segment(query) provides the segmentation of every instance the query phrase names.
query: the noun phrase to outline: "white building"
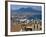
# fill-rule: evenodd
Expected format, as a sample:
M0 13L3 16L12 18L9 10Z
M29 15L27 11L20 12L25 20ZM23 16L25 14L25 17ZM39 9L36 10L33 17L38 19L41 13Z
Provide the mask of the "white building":
M30 22L29 20L25 19L20 19L20 23L21 22L26 24Z

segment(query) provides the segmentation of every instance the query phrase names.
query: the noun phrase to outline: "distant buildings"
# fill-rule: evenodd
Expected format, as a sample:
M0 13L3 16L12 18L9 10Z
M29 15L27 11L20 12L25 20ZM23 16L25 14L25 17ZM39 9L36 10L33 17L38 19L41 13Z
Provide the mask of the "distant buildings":
M42 21L39 19L32 19L30 20L26 18L19 18L21 17L18 18L17 16L12 19L12 22L13 20L16 25L21 25L22 26L22 30L26 31L30 30L31 31L37 31L42 29ZM18 24L16 24L16 23L17 23ZM24 25L24 26L23 27L23 25Z

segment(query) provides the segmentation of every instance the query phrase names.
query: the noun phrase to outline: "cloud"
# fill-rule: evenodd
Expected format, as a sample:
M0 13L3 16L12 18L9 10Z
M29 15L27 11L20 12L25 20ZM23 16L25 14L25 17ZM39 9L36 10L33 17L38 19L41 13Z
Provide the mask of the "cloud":
M32 6L33 9L41 11L39 10L41 10L41 6Z

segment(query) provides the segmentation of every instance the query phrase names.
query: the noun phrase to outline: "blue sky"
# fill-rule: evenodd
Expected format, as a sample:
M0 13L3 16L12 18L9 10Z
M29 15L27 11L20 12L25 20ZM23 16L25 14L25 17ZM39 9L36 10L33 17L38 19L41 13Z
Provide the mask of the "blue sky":
M41 6L35 6L29 5L31 6L25 5L11 5L12 10L17 10L21 8L25 8L30 7L36 10L41 10Z
M41 14L41 10L42 12L41 8L42 10L41 6L35 6L29 5L31 6L25 5L11 5L11 10L12 14L21 14L25 13L23 14L29 13L33 15Z

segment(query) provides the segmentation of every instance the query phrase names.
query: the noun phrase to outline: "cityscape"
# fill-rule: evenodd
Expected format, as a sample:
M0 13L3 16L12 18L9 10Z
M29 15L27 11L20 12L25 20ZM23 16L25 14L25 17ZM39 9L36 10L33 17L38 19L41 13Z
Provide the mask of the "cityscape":
M34 6L30 5L32 6L24 5L11 5L11 32L18 32L31 31L38 31L42 30L42 17L41 6Z

